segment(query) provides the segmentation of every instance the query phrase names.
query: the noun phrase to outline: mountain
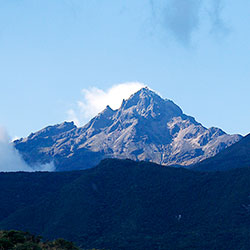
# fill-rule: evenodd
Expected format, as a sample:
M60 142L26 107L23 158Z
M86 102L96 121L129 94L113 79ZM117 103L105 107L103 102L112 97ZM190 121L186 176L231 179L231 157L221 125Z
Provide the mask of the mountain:
M218 249L222 250L239 249L249 249L250 241L250 202L249 198L250 182L250 168L236 169L231 171L206 173L188 170L181 168L163 167L152 163L127 160L105 159L96 167L86 170L74 172L38 173L0 173L0 197L1 211L0 228L6 230L11 229L29 231L34 234L41 235L47 239L63 238L75 242L81 247L85 249L97 248L114 250L173 249ZM2 216L2 205L6 213Z
M204 160L191 167L191 169L201 171L223 171L236 168L250 167L250 134L246 136L238 142L220 152L216 155L213 157Z
M180 108L170 100L164 99L154 92L146 88L142 88L128 99L123 101L121 106L118 110L113 110L108 106L88 123L84 127L77 128L73 123L65 122L61 124L47 127L23 139L18 140L14 142L15 146L22 155L26 162L32 165L54 161L57 170L62 171L62 170L83 169L92 167L99 163L101 159L108 158L117 158L149 161L165 165L186 165L193 164L212 156L241 139L241 135L228 135L220 129L214 127L207 129L199 123L192 117L184 114Z

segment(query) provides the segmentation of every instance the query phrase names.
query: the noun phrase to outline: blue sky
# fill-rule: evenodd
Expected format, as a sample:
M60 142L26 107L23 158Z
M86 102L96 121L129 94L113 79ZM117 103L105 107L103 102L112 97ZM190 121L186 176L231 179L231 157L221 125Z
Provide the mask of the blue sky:
M249 126L250 122L250 83L250 27L250 2L246 0L239 1L227 0L142 0L134 1L112 0L108 1L100 0L0 0L0 125L7 129L11 137L23 137L48 125L57 124L69 119L69 109L77 112L79 102L84 102L86 91L93 90L108 92L118 84L126 82L141 82L160 93L164 97L172 100L182 108L185 113L193 116L206 127L217 126L229 133L240 133L244 135L250 132ZM86 117L81 122L88 121Z

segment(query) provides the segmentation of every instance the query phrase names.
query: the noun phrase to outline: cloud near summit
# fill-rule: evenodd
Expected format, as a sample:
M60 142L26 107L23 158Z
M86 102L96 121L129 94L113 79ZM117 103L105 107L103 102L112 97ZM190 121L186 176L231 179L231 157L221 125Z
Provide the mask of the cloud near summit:
M74 121L76 125L80 126L87 122L89 119L96 115L104 109L108 105L113 109L118 109L121 104L123 99L127 99L134 93L140 89L146 86L142 83L138 82L129 82L125 83L122 83L114 85L110 88L106 90L101 89L96 87L94 87L87 89L82 89L82 93L83 99L77 102L76 108L68 110L68 120Z

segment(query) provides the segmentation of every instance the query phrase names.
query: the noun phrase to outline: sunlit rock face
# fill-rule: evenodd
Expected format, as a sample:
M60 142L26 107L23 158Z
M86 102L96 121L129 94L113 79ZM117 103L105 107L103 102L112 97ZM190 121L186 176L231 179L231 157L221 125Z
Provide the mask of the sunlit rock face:
M188 165L193 164L212 156L241 139L241 135L228 135L220 129L214 127L207 129L190 116L185 115L180 108L173 102L169 100L161 98L159 95L147 88L142 88L128 99L123 101L121 106L118 110L113 110L108 106L88 123L85 126L78 128L71 122L66 122L54 126L50 126L30 135L29 137L15 141L15 146L30 165L38 163L45 163L53 161L58 171L79 169L83 169L95 166L102 158L127 158L135 160L140 160L149 161L165 165Z

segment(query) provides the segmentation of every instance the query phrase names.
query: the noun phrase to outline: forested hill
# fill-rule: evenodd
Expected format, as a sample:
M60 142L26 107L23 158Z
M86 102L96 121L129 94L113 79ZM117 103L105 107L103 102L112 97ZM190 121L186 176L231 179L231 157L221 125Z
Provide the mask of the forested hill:
M49 239L62 238L75 242L82 248L101 248L113 250L172 249L248 249L250 242L250 198L250 169L246 168L223 172L201 173L179 168L164 167L151 163L122 160L109 159L102 161L96 168L75 172L47 173L10 173L0 174L0 203L5 212L1 213L0 228L22 230L37 234Z

